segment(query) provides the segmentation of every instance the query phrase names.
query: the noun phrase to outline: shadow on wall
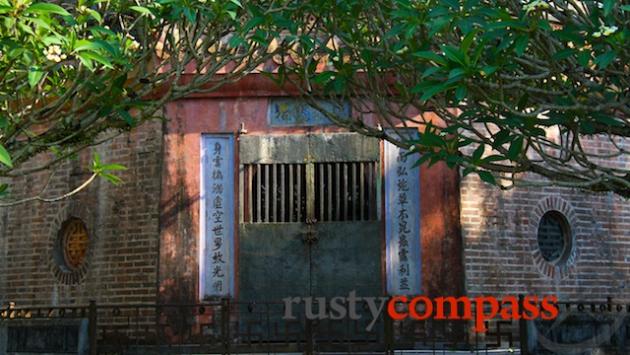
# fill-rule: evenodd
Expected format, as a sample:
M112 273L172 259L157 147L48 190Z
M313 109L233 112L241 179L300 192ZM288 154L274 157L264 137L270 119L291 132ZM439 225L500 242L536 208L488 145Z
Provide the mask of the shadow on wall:
M187 178L188 173L185 168L185 159L180 157L176 160L174 172L169 173L168 167L164 167L163 191L160 206L160 254L159 267L158 303L179 303L196 302L196 288L198 276L197 244L198 226L194 221L198 214L199 194L191 193ZM174 155L186 144L182 139L172 143Z

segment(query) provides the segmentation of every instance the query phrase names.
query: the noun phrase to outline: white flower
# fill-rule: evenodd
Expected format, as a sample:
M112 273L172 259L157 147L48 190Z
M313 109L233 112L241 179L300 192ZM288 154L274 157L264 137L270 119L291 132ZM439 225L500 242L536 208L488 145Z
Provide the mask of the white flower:
M53 54L48 54L46 57L48 60L53 61L57 63L59 63L61 61L61 57Z
M546 9L550 7L550 6L546 1L542 0L535 0L523 6L523 8L526 12L528 14L533 11L540 9Z
M140 43L137 41L136 41L134 37L128 34L126 34L126 37L129 41L128 48L133 51L135 51L139 49L140 47Z
M593 33L593 37L600 38L598 37L604 36L608 36L614 34L618 29L618 27L614 25L612 26L607 26L602 24L599 29L599 31Z
M607 27L609 26L603 26L600 28L603 32L604 37L605 36L608 36L614 33L618 30L618 27L613 25L614 26Z
M48 47L47 52L49 54L53 54L57 55L61 54L61 49L59 45L52 45Z
M139 42L138 42L134 40L134 42L133 40L129 46L129 48L133 51L139 50L140 46Z
M67 54L62 54L61 47L58 45L51 45L45 50L44 51L44 55L45 53L47 59L54 62L58 63L67 58Z
M408 51L408 47L406 46L402 48L397 51L396 50L396 54L403 54L407 52Z

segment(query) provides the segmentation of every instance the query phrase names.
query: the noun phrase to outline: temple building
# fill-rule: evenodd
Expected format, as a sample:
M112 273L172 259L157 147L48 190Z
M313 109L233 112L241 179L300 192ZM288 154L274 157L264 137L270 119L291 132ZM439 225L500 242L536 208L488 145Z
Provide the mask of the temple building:
M556 295L562 302L630 302L630 203L612 194L591 194L577 189L548 186L521 188L502 191L471 176L463 177L443 164L415 166L416 157L390 143L337 128L319 112L254 73L243 80L212 93L199 95L167 104L162 111L169 120L152 122L86 151L53 172L15 178L12 184L16 198L31 196L48 183L47 194L60 195L75 188L91 175L86 168L94 152L104 161L124 164L128 169L118 174L125 183L116 186L100 178L76 196L53 203L34 202L0 210L0 304L7 319L12 309L76 307L76 323L68 317L37 317L34 312L20 322L0 321L0 353L25 353L61 347L76 353L88 348L85 338L91 331L103 340L108 333L88 324L90 301L94 308L114 306L114 312L99 311L99 324L105 326L111 317L133 314L115 324L134 323L142 313L140 324L156 322L185 324L165 332L164 340L197 344L195 336L212 338L218 330L210 325L205 332L201 325L227 319L234 332L263 334L284 332L253 316L288 297L344 297L353 292L360 297L405 295L454 296ZM215 304L186 316L174 311L156 311L155 305L191 305ZM321 103L339 114L353 115L351 107ZM224 303L230 302L244 314L219 314ZM300 351L317 340L307 339L289 350ZM384 344L386 330L381 330L374 344ZM154 305L146 314L138 311L137 305ZM246 319L259 321L256 327L245 329ZM54 343L63 335L66 343Z

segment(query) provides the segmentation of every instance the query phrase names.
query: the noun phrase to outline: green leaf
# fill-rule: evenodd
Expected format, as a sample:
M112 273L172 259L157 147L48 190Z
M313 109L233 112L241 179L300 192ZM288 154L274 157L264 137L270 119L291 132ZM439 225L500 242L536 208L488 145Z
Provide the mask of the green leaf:
M461 43L460 47L462 51L462 52L467 53L470 48L471 44L473 43L474 37L478 32L478 30L473 30L465 36Z
M460 102L466 98L467 94L467 88L464 86L458 86L455 92L456 98Z
M240 1L236 0L229 0L234 4L235 4L239 7L243 8L243 7Z
M135 122L134 118L130 115L128 111L122 109L120 109L116 111L122 119L130 126L132 126L136 123Z
M421 79L424 79L441 70L441 68L439 67L430 67L424 71L421 77Z
M28 81L31 88L36 86L44 75L44 72L42 71L37 67L30 67L28 73Z
M615 3L618 0L604 0L603 3L604 15L607 16L609 15L614 7Z
M521 56L524 52L529 42L529 37L525 35L520 35L515 41L514 47L515 53L519 56Z
M327 72L322 72L317 74L313 79L313 83L318 84L318 85L325 84L331 80L335 75L335 72L329 71L325 71Z
M74 49L75 51L80 52L78 51L92 50L96 50L100 49L98 45L95 43L89 40L84 40L84 39L76 42Z
M518 111L523 111L527 106L529 98L529 95L526 91L521 97L518 102L516 107Z
M623 5L625 6L621 6L621 10L626 12L630 12L630 5Z
M436 62L437 63L442 65L446 65L448 63L447 62L444 58L437 54L433 52L429 51L418 51L420 52L415 52L413 55L417 57L425 59Z
M509 130L505 129L503 129L497 133L494 137L494 145L502 145L508 141L510 137L510 133Z
M462 65L465 65L465 55L459 49L449 46L442 46L442 49L447 58L448 58L453 61Z
M140 6L131 6L130 9L135 11L141 14L142 15L154 16L153 14L148 8Z
M421 154L420 157L413 165L414 168L417 167L421 165L425 162L430 158L431 158L431 154Z
M465 73L464 69L460 68L456 68L452 70L449 73L448 79L453 79L461 76L465 74Z
M489 76L495 72L498 68L499 67L493 66L484 66L481 71L485 76Z
M624 123L617 118L616 117L607 115L603 113L594 113L593 116L597 121L606 125L612 126L616 126L620 127L624 126Z
M80 52L79 55L82 58L86 58L90 60L95 61L100 63L106 67L111 69L113 68L112 64L109 59L106 58L100 54L97 53L92 51L83 51L85 52Z
M13 164L10 155L3 145L0 144L0 163L2 163L7 166L11 168L13 168Z
M71 16L71 14L59 5L48 3L35 3L30 6L26 11L28 13L36 12L37 13L46 14L50 13L65 16Z
M605 69L608 65L612 63L616 57L616 53L613 51L608 51L596 57L595 62L600 68Z
M523 146L523 138L524 137L520 136L515 139L512 142L509 147L507 156L510 160L514 161L518 158L521 153Z
M102 165L101 168L104 171L115 171L126 170L128 169L124 166L120 164L108 164L106 165Z
M578 54L577 59L578 63L582 66L586 66L588 65L591 58L591 53L588 51L582 51Z
M122 181L123 180L119 177L115 175L106 173L101 173L100 176L106 179L111 183L114 185L119 185Z
M435 95L448 89L450 84L443 83L443 84L436 85L428 87L424 92L420 99L420 100L424 101L428 100Z
M497 184L495 179L493 175L490 172L486 171L478 171L477 173L481 180L485 182L490 184L495 185Z
M477 149L476 148L472 155L472 159L475 161L480 161L481 158L485 150L485 146L484 144L480 144Z
M99 23L103 22L102 21L102 17L99 12L96 11L92 9L87 9L88 14L93 18Z
M93 63L91 59L85 55L88 52L80 52L82 53L78 53L78 57L81 62L85 67L91 71L94 69Z
M553 54L552 58L556 60L562 60L567 58L571 56L576 52L574 49L568 48L567 49L561 50Z
M494 154L496 155L491 155L484 158L483 158L481 162L484 163L490 163L498 161L504 161L505 159L505 157L498 155Z

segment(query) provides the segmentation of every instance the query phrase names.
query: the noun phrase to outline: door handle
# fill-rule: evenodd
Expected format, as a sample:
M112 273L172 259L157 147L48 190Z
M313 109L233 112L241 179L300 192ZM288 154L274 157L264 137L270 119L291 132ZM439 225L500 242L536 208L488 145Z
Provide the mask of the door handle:
M311 245L315 244L318 240L319 239L313 227L317 222L318 221L314 218L306 218L305 223L307 226L306 231L304 234L303 240L306 244Z
M316 233L309 228L309 229L305 234L304 232L303 242L309 245L312 245L318 242L319 238Z

